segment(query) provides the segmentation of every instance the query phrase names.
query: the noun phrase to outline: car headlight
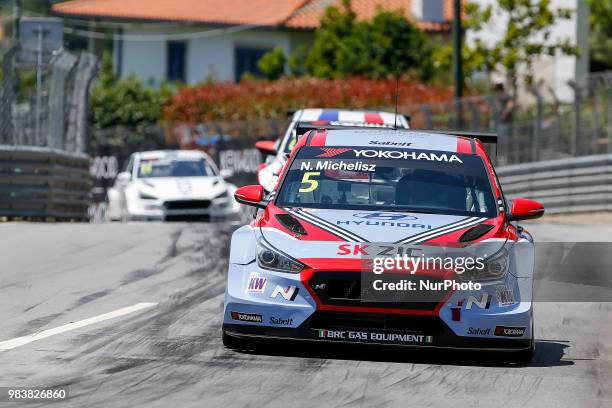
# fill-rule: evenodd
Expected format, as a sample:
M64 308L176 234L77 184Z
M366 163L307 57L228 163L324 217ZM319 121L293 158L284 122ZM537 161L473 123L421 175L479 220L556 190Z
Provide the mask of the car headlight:
M304 268L304 265L288 256L272 248L260 238L257 243L257 264L262 268L281 272L298 273Z
M154 196L143 192L139 192L139 198L145 200L157 200L157 197Z
M460 278L465 281L469 280L478 281L484 281L499 280L505 275L508 270L509 262L509 253L504 247L499 251L490 257L486 258L482 261L482 268L475 268L459 275Z

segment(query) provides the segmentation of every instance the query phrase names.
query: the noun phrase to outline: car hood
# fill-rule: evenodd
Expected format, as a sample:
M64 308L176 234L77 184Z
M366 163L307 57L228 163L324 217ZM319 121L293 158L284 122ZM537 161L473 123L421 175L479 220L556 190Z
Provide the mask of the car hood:
M140 192L153 196L161 200L203 199L212 199L227 191L227 186L223 180L217 177L177 177L175 178L153 178L139 179L136 186Z
M261 227L261 232L265 239L275 247L298 258L323 256L330 257L336 252L340 241L362 243L381 243L416 246L432 240L443 241L446 236L477 225L489 219L485 217L475 217L407 212L354 211L321 209L289 208L282 209L296 218L310 234L308 238L299 240L276 228L265 226ZM326 235L328 239L313 239L314 235L309 232L314 229L323 230L332 235ZM503 239L495 243L495 248L503 245ZM495 252L493 248L489 248L488 253Z

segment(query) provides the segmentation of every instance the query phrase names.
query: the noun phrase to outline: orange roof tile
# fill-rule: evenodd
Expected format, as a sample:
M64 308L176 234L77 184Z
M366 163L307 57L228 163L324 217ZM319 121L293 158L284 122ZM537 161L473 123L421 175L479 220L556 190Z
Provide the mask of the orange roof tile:
M328 5L341 6L341 0L311 0L308 4L298 10L286 21L285 25L292 28L313 29L318 27L320 19ZM351 5L352 9L357 15L359 19L372 19L376 14L378 8L382 8L386 10L393 11L402 10L407 18L412 19L411 4L411 0L352 0ZM450 29L450 24L446 22L434 22L418 21L417 24L421 29L428 31L445 31ZM445 0L444 5L445 8L444 13L445 19L449 14L452 18L452 0Z
M94 17L94 16L146 20L177 21L234 24L248 24L272 26L281 24L295 11L308 0L174 0L170 1L166 0L73 0L53 5L53 11L59 14Z
M163 21L175 21L228 24L249 24L265 26L283 26L296 29L314 29L318 27L321 16L329 5L340 5L342 0L230 0L151 0L73 0L53 5L54 12L65 15ZM352 0L352 7L360 19L371 19L379 7L389 10L403 10L407 18L412 18L411 7L411 0ZM449 31L450 22L431 22L419 21L417 23L421 29L428 31ZM452 18L452 0L444 0L444 18L448 19Z

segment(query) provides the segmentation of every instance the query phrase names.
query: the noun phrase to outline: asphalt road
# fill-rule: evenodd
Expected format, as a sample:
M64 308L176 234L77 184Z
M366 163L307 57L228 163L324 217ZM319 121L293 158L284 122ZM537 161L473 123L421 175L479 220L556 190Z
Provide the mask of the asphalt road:
M504 365L476 355L461 353L428 353L365 347L274 347L256 352L239 352L223 349L220 337L221 316L229 235L234 227L220 224L144 223L99 225L0 223L0 343L39 332L50 336L36 341L17 343L0 352L0 387L69 387L70 399L52 406L91 407L293 407L297 406L370 407L462 407L479 406L512 407L612 407L612 303L608 299L612 269L597 272L597 259L608 259L612 253L588 252L589 245L570 246L572 256L589 261L591 273L578 266L565 271L559 280L551 266L537 284L542 288L554 287L576 294L578 301L551 301L536 303L536 356L530 366ZM540 222L529 227L539 241L612 239L612 220L595 218L584 222ZM143 303L143 309L60 333L45 331ZM0 406L35 406L43 404L3 401ZM538 259L550 259L552 250L541 247Z

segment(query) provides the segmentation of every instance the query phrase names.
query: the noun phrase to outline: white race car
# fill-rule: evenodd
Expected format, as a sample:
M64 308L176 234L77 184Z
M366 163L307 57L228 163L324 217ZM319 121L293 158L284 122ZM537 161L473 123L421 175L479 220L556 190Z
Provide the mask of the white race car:
M264 188L266 192L271 192L274 188L287 157L295 145L300 136L299 125L326 126L337 126L377 128L409 128L408 119L403 115L390 112L329 109L311 109L300 109L294 113L291 122L282 138L277 141L261 141L256 143L256 147L263 153L269 156L258 172L258 181Z
M236 200L260 210L253 222L234 231L231 243L223 322L223 343L230 348L251 348L258 339L285 339L324 343L330 342L397 345L415 347L495 352L506 360L527 364L535 351L532 297L535 249L533 238L518 222L543 216L544 206L529 199L506 200L483 142L496 142L496 136L488 134L380 129L313 129L299 139L282 171L277 190L266 197L261 185L243 186L236 191Z
M163 150L132 153L124 172L119 173L113 187L107 191L108 203L107 217L112 220L148 220L152 219L165 220L184 218L198 218L207 219L235 215L240 211L239 205L233 197L236 186L225 182L213 160L206 153L195 150Z

